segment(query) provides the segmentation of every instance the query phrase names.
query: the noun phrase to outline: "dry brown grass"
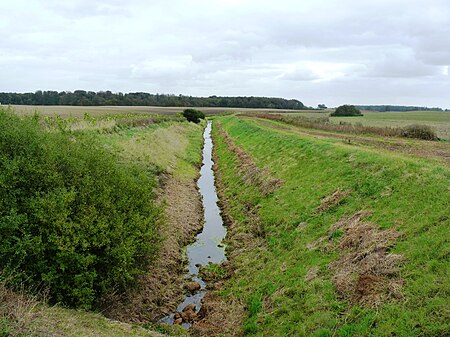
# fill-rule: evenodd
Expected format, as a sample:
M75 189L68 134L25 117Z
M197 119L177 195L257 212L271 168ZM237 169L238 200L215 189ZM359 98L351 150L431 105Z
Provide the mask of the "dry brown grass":
M36 298L25 294L24 292L15 292L9 289L2 283L0 283L0 320L6 320L8 323L11 335L31 335L35 332L31 325L33 321L40 313Z
M327 117L313 117L297 116L268 113L245 114L244 112L243 116L260 118L282 122L300 127L335 132L354 134L373 134L385 137L396 137L417 138L427 140L438 140L438 138L430 127L423 125L414 127L411 131L411 126L407 127L388 127L371 126L360 124L353 124L342 121L338 124L331 123Z
M46 106L24 105L12 105L11 107L20 114L30 115L36 111L45 116L57 114L66 117L71 115L74 117L81 117L86 113L92 114L94 116L99 116L109 114L117 114L138 113L153 114L174 115L178 113L182 113L186 107L168 107L146 106ZM190 107L192 108L200 110L210 115L219 115L227 113L259 113L263 112L267 113L292 112L294 110L268 109L238 108L210 107ZM294 112L302 112L297 110Z
M369 212L361 211L349 217L345 217L332 226L330 233L330 238L337 230L343 230L344 233L338 245L339 250L343 252L339 259L328 266L334 273L332 280L338 294L354 303L369 307L377 307L391 298L402 299L401 289L403 282L398 276L399 266L403 260L403 256L390 253L389 250L400 235L395 229L379 230L374 224L361 222L361 219L369 215Z
M351 193L351 190L343 191L339 189L338 189L330 195L322 199L320 205L316 210L316 213L320 213L340 204L345 197Z
M190 331L190 336L225 336L234 337L243 335L239 328L242 324L243 317L245 317L245 305L237 299L226 302L223 298L218 296L215 292L210 291L204 297L201 311L199 312L200 320L194 323Z

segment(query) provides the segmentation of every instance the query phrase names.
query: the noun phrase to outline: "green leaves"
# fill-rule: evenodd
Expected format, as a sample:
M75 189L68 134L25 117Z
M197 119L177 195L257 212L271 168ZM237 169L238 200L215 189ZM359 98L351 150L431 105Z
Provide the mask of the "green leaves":
M5 273L12 273L17 284L39 284L49 289L51 300L71 306L89 308L109 293L123 290L133 284L134 277L142 272L154 252L158 243L157 228L161 211L153 201L154 195L155 177L139 168L122 164L111 154L106 151L93 135L43 131L33 119L20 119L11 113L0 111L0 245L0 269Z

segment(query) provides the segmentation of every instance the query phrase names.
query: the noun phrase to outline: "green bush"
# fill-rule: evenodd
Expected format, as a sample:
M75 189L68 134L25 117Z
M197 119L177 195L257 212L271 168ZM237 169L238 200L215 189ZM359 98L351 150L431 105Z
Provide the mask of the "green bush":
M412 138L416 138L426 140L438 140L438 138L436 134L430 126L426 125L414 124L415 125L410 125L403 128L403 137Z
M202 111L189 108L191 109L185 109L183 113L183 115L187 120L191 122L198 123L200 122L200 119L205 119L205 115Z
M343 105L336 108L336 109L332 114L331 112L330 116L338 117L347 116L363 116L363 115L359 109L352 105Z
M106 295L123 290L134 283L135 276L140 274L151 256L155 251L158 240L156 232L161 210L153 202L154 177L134 167L124 166L98 143L94 135L43 131L36 120L28 119L22 120L7 111L0 111L0 271L13 277L15 284L40 285L49 290L51 300L75 307L91 308Z

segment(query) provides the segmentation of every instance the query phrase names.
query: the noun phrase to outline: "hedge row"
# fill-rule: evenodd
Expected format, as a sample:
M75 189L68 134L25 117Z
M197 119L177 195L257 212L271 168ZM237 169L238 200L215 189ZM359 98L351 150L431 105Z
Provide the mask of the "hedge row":
M158 244L157 229L161 212L154 202L155 177L139 168L120 164L116 157L104 150L94 135L44 131L33 118L21 119L9 112L0 109L0 272L12 280L15 285L39 285L48 290L52 301L75 307L90 308L96 305L104 296L121 291L134 284L135 277L141 274L154 253Z

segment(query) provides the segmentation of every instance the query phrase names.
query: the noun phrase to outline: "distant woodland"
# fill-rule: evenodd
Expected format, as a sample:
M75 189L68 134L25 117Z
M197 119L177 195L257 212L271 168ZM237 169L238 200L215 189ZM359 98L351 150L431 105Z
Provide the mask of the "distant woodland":
M180 95L157 94L153 94L141 92L129 93L114 93L110 91L100 91L98 92L79 90L73 92L65 91L60 92L54 91L37 91L33 93L0 93L0 103L6 105L61 105L84 106L100 106L104 105L119 106L165 106L200 107L223 107L246 108L262 108L285 109L298 110L309 109L300 100L266 97L224 97L215 96L205 97L196 97Z
M434 107L430 108L429 107L409 106L403 106L383 105L357 105L356 107L361 110L372 111L383 112L398 111L396 112L417 111L443 111L443 109L438 107Z
M283 109L292 110L320 110L326 108L325 104L320 104L316 109L306 106L300 101L296 99L288 99L272 97L239 96L229 97L220 96L196 97L183 95L163 94L154 94L142 92L122 93L114 93L110 91L101 91L97 92L81 90L71 91L42 91L40 90L33 93L12 93L0 92L0 103L4 105L56 105L79 106L142 106L185 107L209 107L254 108ZM436 107L404 106L382 105L355 105L360 110L384 112L393 111L443 111L443 109Z

